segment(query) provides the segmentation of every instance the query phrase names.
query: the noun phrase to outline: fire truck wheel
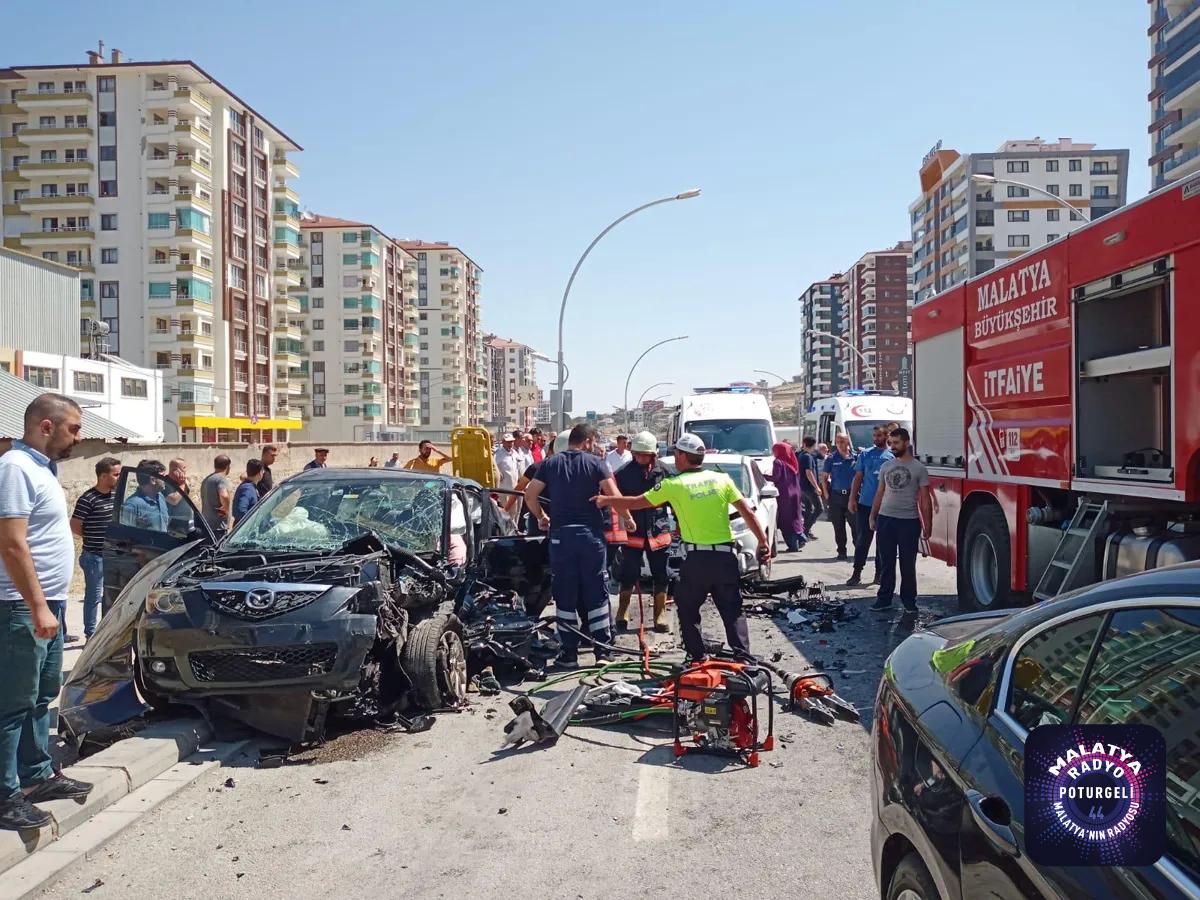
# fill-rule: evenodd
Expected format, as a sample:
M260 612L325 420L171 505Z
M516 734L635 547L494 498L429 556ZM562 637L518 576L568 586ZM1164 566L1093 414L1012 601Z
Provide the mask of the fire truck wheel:
M962 552L957 570L959 602L963 611L983 611L1004 608L1009 604L1011 589L1010 543L1007 522L999 506L988 504L974 508L965 526L961 544Z

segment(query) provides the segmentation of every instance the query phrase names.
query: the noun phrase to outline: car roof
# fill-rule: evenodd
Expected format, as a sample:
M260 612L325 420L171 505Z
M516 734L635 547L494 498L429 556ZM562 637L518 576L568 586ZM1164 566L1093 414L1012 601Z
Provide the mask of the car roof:
M288 477L286 481L338 481L348 476L359 477L366 475L376 476L379 480L418 480L424 482L434 481L441 482L448 486L456 484L477 485L473 480L440 474L393 468L365 467L328 467L307 469Z

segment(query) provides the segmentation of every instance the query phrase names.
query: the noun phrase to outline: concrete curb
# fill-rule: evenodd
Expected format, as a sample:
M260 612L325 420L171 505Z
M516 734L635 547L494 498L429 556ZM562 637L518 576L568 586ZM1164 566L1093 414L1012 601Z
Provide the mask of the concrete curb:
M21 831L0 831L0 874L4 883L0 896L6 897L10 881L9 870L29 859L36 851L60 844L64 836L104 810L109 808L197 751L202 743L212 737L208 724L200 720L180 720L156 723L73 766L64 769L64 774L96 785L85 802L62 800L38 805L54 816L50 824L40 829Z
M70 866L93 852L161 803L201 777L228 762L248 744L248 739L213 745L168 768L109 806L97 812L66 836L50 843L6 871L0 881L0 900L21 900L40 890Z

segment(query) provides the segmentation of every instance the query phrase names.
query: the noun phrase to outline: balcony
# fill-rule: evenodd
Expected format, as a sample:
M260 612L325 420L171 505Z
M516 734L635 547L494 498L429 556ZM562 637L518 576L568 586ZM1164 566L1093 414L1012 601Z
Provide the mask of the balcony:
M212 173L210 162L185 154L177 154L172 164L177 173L182 177L189 173L198 179L211 184Z
M272 160L272 164L276 178L295 178L299 177L299 171L294 161L283 154L276 154Z
M1168 180L1174 180L1196 170L1198 166L1197 160L1200 159L1200 145L1163 163L1162 168L1162 176Z
M89 193L73 193L42 196L27 196L18 201L22 212L36 215L47 212L90 212L94 204L94 198Z
M277 293L272 297L276 312L282 312L293 315L301 315L304 311L298 298L287 294Z
M275 199L286 199L299 206L300 200L298 193L289 185L285 183L278 182L271 186Z
M195 331L180 331L175 335L174 342L185 349L195 349L214 350L214 337L210 334L206 335Z
M40 127L36 128L29 127L21 129L18 136L20 141L25 144L39 144L70 141L75 142L83 140L90 140L94 134L94 129L86 126L80 127L53 126L44 128Z
M79 243L94 240L95 232L89 228L67 227L60 227L39 231L21 233L20 240L25 243L35 243L39 245L50 243Z
M298 341L302 338L302 333L299 324L295 324L287 322L276 322L273 331L274 336L278 338L289 338Z
M203 211L208 214L211 214L212 210L211 200L208 198L212 195L205 196L189 190L182 189L173 195L174 202L187 203ZM168 197L173 196L168 193Z
M174 136L180 143L193 145L205 149L210 149L212 144L212 136L211 127L203 122L196 120L190 121L179 121L174 128Z
M1195 140L1200 134L1200 109L1196 109L1180 118L1161 131L1160 139L1164 140L1168 137L1174 137L1179 141Z
M30 112L55 109L68 109L80 107L90 108L93 101L93 94L89 91L64 91L39 90L35 91L23 91L14 98L14 104L22 110Z
M210 99L205 95L200 92L189 87L184 86L177 89L174 93L175 98L193 106L206 114L211 114L212 106Z
M203 279L212 280L214 272L211 268L198 263L188 262L180 262L175 265L175 271L189 275L197 276Z
M60 176L75 175L86 176L91 174L94 169L94 162L88 159L70 160L28 161L21 163L18 169L20 176L25 178L40 176Z
M180 243L196 245L201 248L211 250L212 246L212 240L211 235L196 229L188 228L181 228L177 227L173 234Z

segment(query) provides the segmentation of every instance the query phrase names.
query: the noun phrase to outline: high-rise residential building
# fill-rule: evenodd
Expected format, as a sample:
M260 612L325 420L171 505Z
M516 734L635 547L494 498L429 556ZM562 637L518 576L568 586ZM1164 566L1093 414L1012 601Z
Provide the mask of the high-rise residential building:
M916 302L1057 238L1084 223L1082 218L1045 193L1058 197L1093 220L1125 204L1129 150L1104 150L1063 137L1053 144L1036 139L1007 141L994 153L961 154L937 145L927 154L920 168L921 196L909 206L913 248L914 294ZM995 183L977 180L976 175L994 177Z
M841 273L834 273L830 278L812 283L798 298L801 305L801 357L802 369L800 377L804 385L805 409L816 399L829 396L848 386L842 372L841 359L846 350L843 341L845 311L843 298L846 287L846 279Z
M275 350L292 332L278 328L271 307L288 309L288 274L299 258L298 198L288 181L298 174L288 154L301 148L283 132L192 61L126 62L115 49L108 60L92 51L87 65L16 66L0 70L0 227L5 245L80 268L83 319L107 323L107 352L164 372L165 417L185 441L277 441L301 426L299 407L277 404L275 369L294 370L301 362L297 344Z
M417 260L378 228L365 222L305 213L300 220L302 249L308 254L291 298L298 305L288 311L289 325L296 329L288 340L309 341L308 355L297 377L287 382L287 394L308 409L302 439L321 441L408 441L419 421L418 339L416 295ZM421 335L428 329L422 321Z
M1152 185L1156 188L1200 171L1200 54L1200 6L1193 0L1150 0L1151 23L1149 27L1151 88L1148 97L1151 108L1150 123Z
M489 361L489 422L502 426L508 424L528 429L535 424L540 392L536 384L535 365L535 351L529 346L493 335L484 335L484 345Z
M420 428L422 434L443 440L455 426L483 423L489 417L487 364L480 327L479 286L482 270L460 249L444 242L398 241L400 247L416 258L418 324L420 329L419 344Z
M866 253L845 271L846 286L842 296L845 330L842 336L855 348L841 355L841 378L851 387L875 387L887 390L899 385L902 359L910 353L912 292L909 284L912 242L902 241L890 249Z

